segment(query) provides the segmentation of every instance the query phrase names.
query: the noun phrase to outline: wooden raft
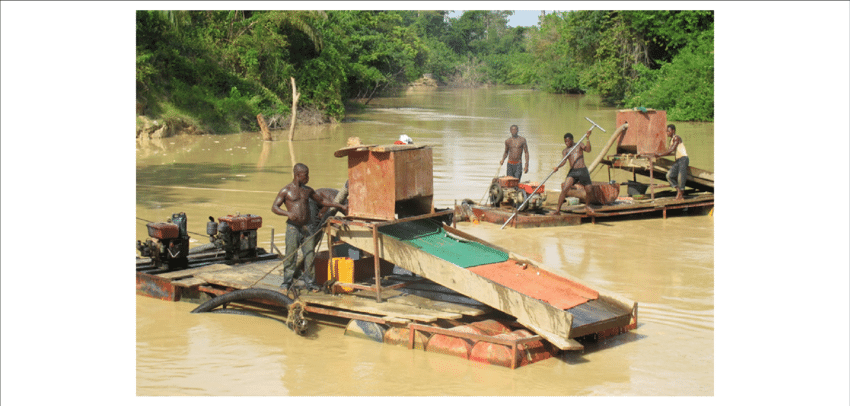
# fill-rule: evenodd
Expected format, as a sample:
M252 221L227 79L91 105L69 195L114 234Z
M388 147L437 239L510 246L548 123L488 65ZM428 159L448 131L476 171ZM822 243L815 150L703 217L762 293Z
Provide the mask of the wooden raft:
M391 290L383 290L382 295L386 300L378 304L374 298L374 293L362 291L354 294L333 295L322 293L302 293L299 298L309 305L316 305L355 312L381 316L399 322L411 321L431 323L440 319L455 320L467 316L478 316L484 314L484 310L474 307L428 299ZM280 261L265 261L261 262L233 265L217 264L161 274L163 278L170 279L172 284L187 288L197 287L203 285L212 285L236 289L260 288L283 292L280 288L282 281Z

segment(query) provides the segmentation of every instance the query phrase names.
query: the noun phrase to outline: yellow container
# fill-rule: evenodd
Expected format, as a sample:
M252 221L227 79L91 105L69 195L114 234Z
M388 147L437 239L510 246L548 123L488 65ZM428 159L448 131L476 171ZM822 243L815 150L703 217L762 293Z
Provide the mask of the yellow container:
M335 279L339 282L344 283L354 283L354 262L351 258L343 257L336 257L329 263L328 276L328 280ZM344 292L348 293L352 292L354 289L350 287L343 287L334 285L334 293Z

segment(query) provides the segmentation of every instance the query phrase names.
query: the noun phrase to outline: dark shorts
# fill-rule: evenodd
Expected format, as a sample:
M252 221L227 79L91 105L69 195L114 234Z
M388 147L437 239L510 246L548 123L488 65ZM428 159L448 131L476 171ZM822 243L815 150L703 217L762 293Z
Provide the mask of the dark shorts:
M571 169L567 175L565 181L570 178L574 178L578 184L585 185L591 185L592 183L588 169L585 167L581 168Z
M507 163L507 170L506 175L514 177L520 180L523 172L522 163L521 161L520 163L516 164Z

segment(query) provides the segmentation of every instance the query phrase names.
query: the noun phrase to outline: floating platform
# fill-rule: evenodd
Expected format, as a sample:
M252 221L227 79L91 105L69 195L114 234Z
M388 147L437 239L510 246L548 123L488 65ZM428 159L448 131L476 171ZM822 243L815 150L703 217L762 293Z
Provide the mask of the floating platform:
M655 158L653 159L633 154L619 154L609 156L601 160L601 163L606 165L610 168L620 169L638 175L646 176L651 179L660 180L666 185L666 176L675 161L665 158ZM689 166L687 170L686 182L685 186L700 191L709 192L714 193L714 176L713 172Z
M560 215L554 215L554 206L548 204L536 211L519 212L515 217L512 209L475 204L467 201L455 205L454 216L456 222L467 221L471 222L482 221L513 228L521 228L573 226L586 222L595 223L600 220L610 218L619 218L640 217L654 213L660 213L665 220L670 212L701 215L708 213L714 206L714 193L702 192L687 193L682 200L676 200L673 192L666 191L660 193L653 199L645 196L633 197L618 197L612 204L606 205L590 204L590 211L587 204L569 205L562 205ZM557 192L547 192L547 201L556 201L558 197Z
M356 266L378 263L374 278L363 279L363 271L355 283L342 284L356 288L351 293L301 292L296 299L304 304L304 314L311 321L344 327L344 335L358 337L513 368L550 358L564 351L583 350L584 342L622 333L637 327L637 303L595 288L573 278L561 276L538 263L485 242L428 218L382 222L365 222L334 217L325 231L338 239L330 245L361 251ZM147 266L144 259L137 259L137 294L170 301L186 301L199 304L233 291L260 288L286 294L281 288L281 259L264 253L256 258L235 263L225 263L208 254L191 256L188 269L164 272ZM240 304L236 307L286 313L285 307L257 300ZM317 275L326 274L331 252L321 251L316 261Z

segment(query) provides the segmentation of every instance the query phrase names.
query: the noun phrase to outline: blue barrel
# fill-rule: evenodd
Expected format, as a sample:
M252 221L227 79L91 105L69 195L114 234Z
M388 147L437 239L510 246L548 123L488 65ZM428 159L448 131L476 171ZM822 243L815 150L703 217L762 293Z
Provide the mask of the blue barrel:
M387 328L381 324L373 322L358 320L350 320L345 330L344 335L365 338L378 342L383 342L383 338Z

